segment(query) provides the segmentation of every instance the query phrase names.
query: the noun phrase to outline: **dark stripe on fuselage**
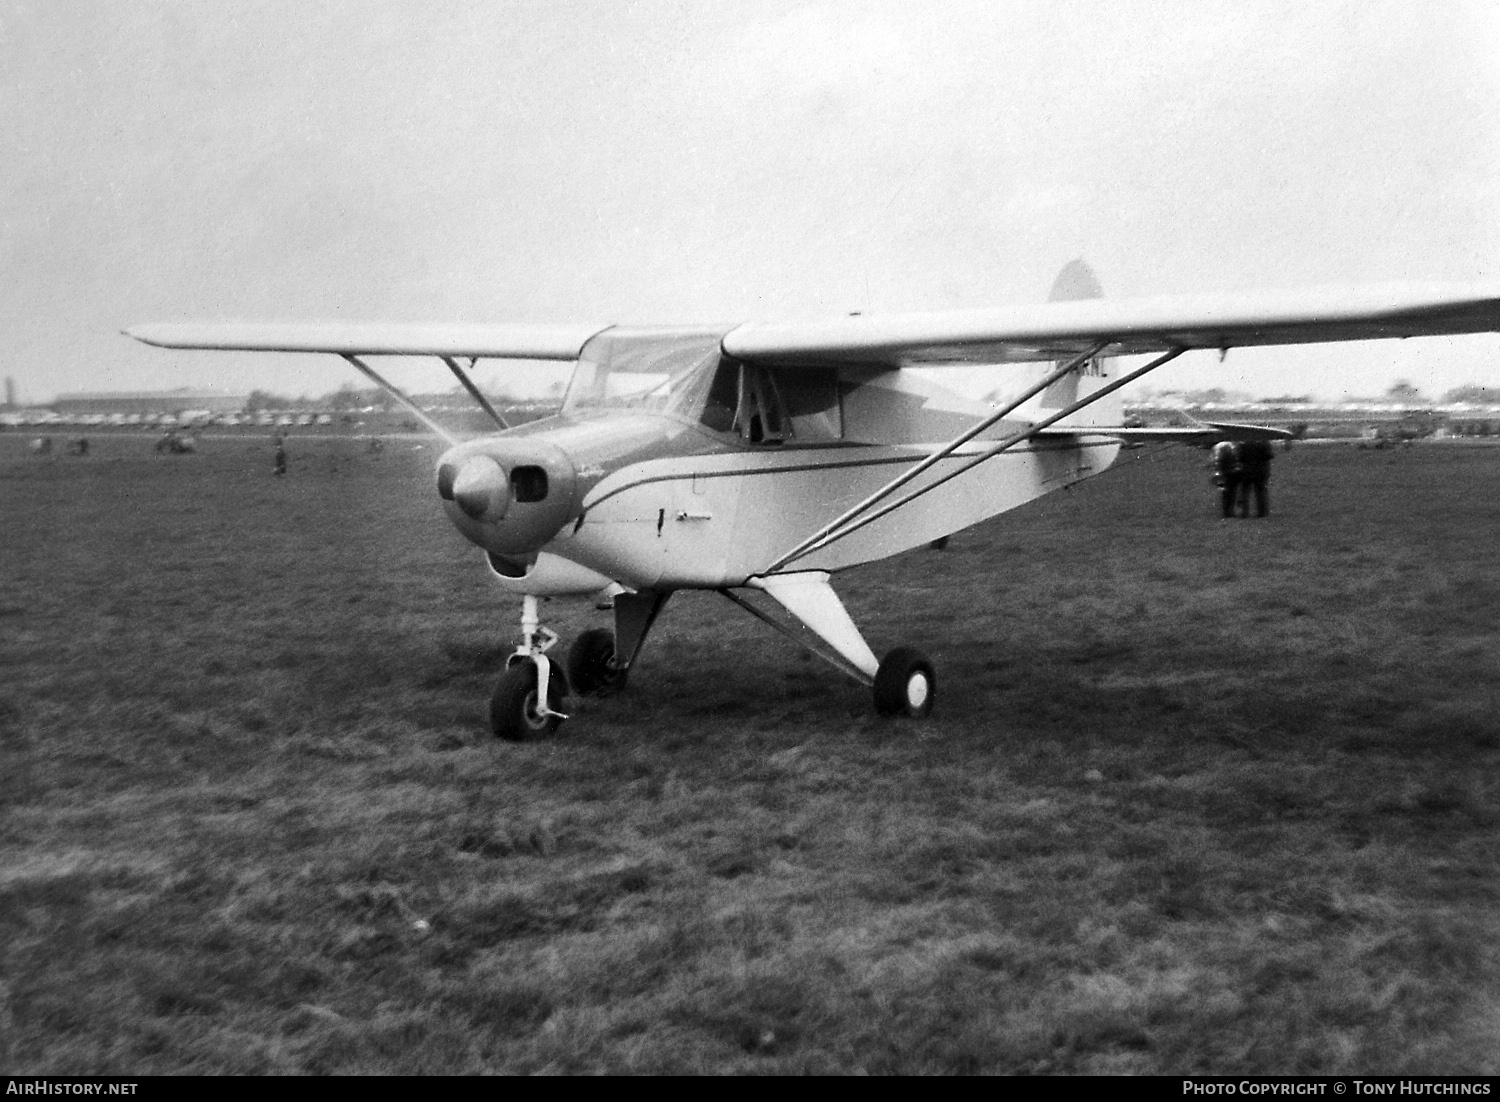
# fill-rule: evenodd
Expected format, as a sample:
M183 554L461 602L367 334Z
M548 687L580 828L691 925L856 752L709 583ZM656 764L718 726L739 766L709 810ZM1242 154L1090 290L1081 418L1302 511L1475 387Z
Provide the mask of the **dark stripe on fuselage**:
M738 477L856 467L917 463L926 457L906 455L841 462L810 463L751 469L739 469L727 471L701 471L665 474L643 478L612 490L592 503L586 503L574 527L575 532L580 528L588 512L612 497L638 487L659 482ZM1095 443L1076 443L1018 447L1001 454L1021 454L1118 446L1118 441L1108 440ZM975 458L973 454L956 454L944 458L941 462L968 460Z

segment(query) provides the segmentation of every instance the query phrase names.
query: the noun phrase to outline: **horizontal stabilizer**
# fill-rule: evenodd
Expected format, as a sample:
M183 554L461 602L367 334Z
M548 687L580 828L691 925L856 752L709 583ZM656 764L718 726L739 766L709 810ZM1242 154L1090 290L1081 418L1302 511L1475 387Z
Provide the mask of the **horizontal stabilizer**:
M1235 441L1291 439L1295 434L1289 430L1268 426L1228 423L1204 422L1207 427L1212 430L1216 440L1231 440Z
M484 324L291 323L194 322L141 324L125 330L125 334L145 343L163 348L239 351L314 352L347 355L420 355L574 361L585 342L606 325Z
M1235 441L1292 439L1294 434L1290 431L1274 427L1242 424L1201 422L1194 426L1172 427L1082 426L1068 427L1060 425L1041 430L1037 435L1047 437L1090 435L1115 437L1129 443L1181 443L1210 444L1225 440Z

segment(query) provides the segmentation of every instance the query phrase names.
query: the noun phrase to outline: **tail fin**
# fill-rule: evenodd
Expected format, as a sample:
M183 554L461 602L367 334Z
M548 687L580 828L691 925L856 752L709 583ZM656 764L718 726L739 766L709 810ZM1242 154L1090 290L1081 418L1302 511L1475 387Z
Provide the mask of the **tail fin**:
M1064 265L1055 280L1047 300L1053 302L1104 298L1104 292L1094 272L1082 258L1077 258Z
M1039 403L1042 409L1062 409L1107 382L1116 373L1109 357L1097 357L1044 390ZM1053 283L1047 302L1057 302L1104 298L1103 289L1095 273L1082 258L1076 258L1063 266ZM1121 402L1114 394L1067 419L1066 424L1101 424L1115 425L1119 423ZM1045 371L1055 370L1064 360L1046 366Z

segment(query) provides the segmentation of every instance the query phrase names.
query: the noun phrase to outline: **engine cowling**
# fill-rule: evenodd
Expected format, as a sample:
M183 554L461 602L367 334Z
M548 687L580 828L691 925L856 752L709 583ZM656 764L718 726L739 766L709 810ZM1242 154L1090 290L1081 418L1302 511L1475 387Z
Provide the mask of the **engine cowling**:
M544 440L525 436L494 438L457 446L439 459L437 489L449 519L464 536L488 552L519 560L537 552L577 513L579 498L576 471L566 452Z

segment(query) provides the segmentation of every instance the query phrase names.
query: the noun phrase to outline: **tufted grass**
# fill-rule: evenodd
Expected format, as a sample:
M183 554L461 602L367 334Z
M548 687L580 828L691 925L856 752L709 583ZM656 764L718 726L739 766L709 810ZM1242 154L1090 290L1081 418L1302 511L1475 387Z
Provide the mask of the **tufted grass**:
M295 440L289 477L274 481L264 440L210 440L198 456L155 458L148 437L103 436L88 459L33 459L14 433L0 438L0 970L0 1069L25 1074L196 1072L1496 1072L1500 1016L1500 672L1500 448L1299 449L1277 461L1270 519L1219 522L1198 452L1127 453L1108 475L956 536L951 544L852 572L837 583L878 652L902 642L925 648L939 667L938 711L927 724L876 720L866 694L710 593L674 596L624 694L585 702L551 741L498 744L484 732L486 697L514 634L519 602L491 590L478 557L442 520L429 485L433 451L402 442L375 456L344 440ZM557 600L545 617L568 639L604 615Z

